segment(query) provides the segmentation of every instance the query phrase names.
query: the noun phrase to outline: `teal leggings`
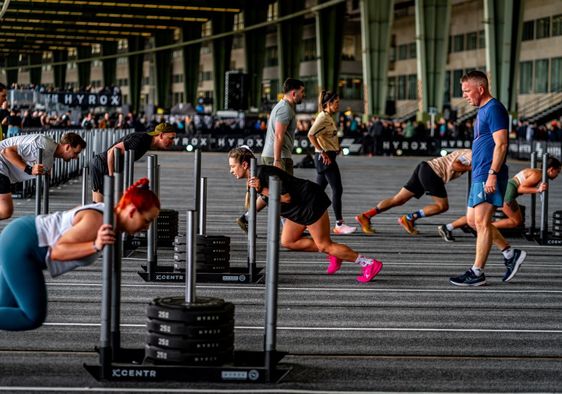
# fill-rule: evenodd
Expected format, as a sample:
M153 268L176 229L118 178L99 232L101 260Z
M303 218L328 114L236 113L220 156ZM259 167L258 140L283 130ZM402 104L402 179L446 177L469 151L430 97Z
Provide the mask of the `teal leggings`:
M45 267L45 258L48 248L38 246L38 240L35 223L35 216L25 216L12 221L0 234L0 330L20 331L34 329L42 325L47 315L47 295L45 281L42 271Z

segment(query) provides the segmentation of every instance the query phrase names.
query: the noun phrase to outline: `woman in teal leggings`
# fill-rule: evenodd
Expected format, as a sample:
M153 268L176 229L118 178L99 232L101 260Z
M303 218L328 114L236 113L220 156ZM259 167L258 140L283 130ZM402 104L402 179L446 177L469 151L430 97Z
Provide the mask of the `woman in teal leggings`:
M103 247L114 242L115 236L112 226L103 223L103 204L90 204L67 211L54 213L46 215L21 217L11 222L0 234L0 330L20 331L35 329L42 325L47 315L47 295L45 282L42 271L47 268L53 278L76 268L91 264L97 260ZM156 195L148 189L148 180L144 177L128 189L115 208L116 218L115 228L120 231L132 234L147 228L158 215L161 206Z

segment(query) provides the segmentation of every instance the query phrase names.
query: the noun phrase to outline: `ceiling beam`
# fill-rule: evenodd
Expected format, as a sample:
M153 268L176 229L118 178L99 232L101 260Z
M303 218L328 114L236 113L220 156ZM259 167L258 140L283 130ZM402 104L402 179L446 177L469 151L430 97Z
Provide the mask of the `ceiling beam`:
M105 4L103 2L83 1L84 4L78 5L51 2L47 3L39 2L12 2L7 13L17 13L23 16L31 14L35 15L40 14L58 15L59 14L73 14L97 17L104 17L108 14L113 14L117 17L129 16L148 17L152 18L157 17L177 18L184 17L198 18L207 20L221 12L236 13L240 12L240 9L231 7L225 8L199 7L191 7L183 2L177 2L174 4L163 5L154 0L154 7L147 7L142 4L135 4L135 7L125 3L113 2L109 2Z

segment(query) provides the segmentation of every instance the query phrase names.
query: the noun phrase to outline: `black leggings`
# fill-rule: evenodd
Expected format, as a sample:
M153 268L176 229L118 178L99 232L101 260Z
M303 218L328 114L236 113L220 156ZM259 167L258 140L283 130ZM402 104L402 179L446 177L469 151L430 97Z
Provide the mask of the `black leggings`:
M329 156L332 160L332 164L326 167L325 165L318 165L318 161L321 160L320 155L316 152L315 157L317 172L316 182L324 191L328 183L332 190L332 205L334 212L337 221L343 221L342 208L342 199L343 189L339 167L335 159L335 154ZM319 167L323 169L320 171Z

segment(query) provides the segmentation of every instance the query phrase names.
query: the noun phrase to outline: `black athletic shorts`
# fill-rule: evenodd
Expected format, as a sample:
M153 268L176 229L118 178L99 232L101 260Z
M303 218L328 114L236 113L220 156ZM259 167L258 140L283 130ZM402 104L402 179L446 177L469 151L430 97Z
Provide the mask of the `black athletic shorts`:
M427 163L424 161L417 165L411 177L403 187L415 194L414 195L418 200L422 195L426 194L440 198L447 198L447 194L443 180L439 177Z
M0 174L0 194L6 194L11 193L11 184L10 179L6 176L2 174Z
M91 181L92 191L97 192L103 194L104 190L104 176L109 174L107 164L104 159L97 155L93 157L90 163L90 177Z

